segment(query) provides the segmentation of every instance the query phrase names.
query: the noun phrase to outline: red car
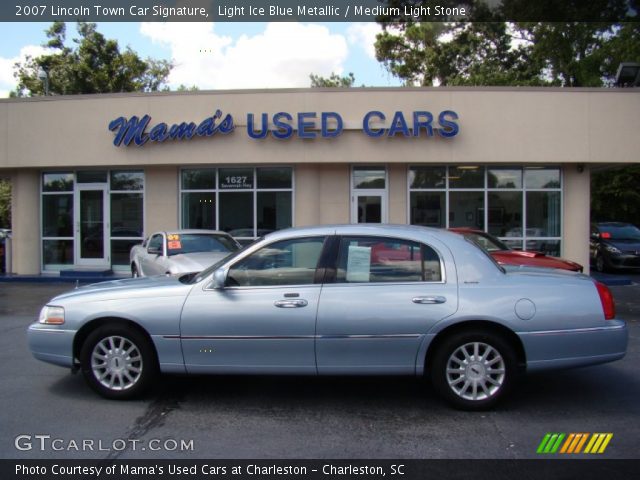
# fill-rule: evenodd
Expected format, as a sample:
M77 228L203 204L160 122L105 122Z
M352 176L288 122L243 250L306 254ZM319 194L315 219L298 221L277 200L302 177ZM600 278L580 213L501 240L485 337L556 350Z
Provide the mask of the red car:
M575 262L556 257L547 256L542 252L513 250L497 238L483 231L466 228L449 228L450 231L461 234L475 243L485 248L498 263L502 265L522 265L536 267L540 267L562 269L579 272L583 272L583 266Z

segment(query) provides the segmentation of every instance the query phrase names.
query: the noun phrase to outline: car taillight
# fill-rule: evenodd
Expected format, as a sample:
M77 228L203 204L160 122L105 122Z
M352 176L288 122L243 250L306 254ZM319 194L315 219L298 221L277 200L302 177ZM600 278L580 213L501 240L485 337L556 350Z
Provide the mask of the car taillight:
M611 292L609 288L605 285L601 283L596 281L594 282L598 292L601 302L603 309L604 315L606 320L613 319L615 318L615 305L613 297Z

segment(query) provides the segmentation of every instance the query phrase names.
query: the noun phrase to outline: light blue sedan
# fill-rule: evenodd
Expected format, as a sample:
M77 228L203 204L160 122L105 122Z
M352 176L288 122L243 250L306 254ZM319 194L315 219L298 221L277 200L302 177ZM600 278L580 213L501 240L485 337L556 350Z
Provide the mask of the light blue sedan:
M106 398L132 398L151 386L159 373L186 374L423 375L430 378L438 394L458 408L477 409L492 407L509 389L521 372L599 364L620 359L625 355L628 335L625 322L615 318L613 298L608 288L581 274L555 270L525 269L504 270L482 249L460 235L441 230L402 225L343 225L291 229L272 233L199 273L111 281L80 288L54 298L42 309L39 320L28 328L29 345L36 359L82 371L90 386Z

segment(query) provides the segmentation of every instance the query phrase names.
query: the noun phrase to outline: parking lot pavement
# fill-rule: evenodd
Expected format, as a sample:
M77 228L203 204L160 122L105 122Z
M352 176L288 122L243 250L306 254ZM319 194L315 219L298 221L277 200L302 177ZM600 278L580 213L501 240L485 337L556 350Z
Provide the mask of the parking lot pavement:
M618 305L618 316L629 321L630 339L628 355L621 361L594 367L526 376L509 397L495 411L476 413L454 411L441 403L425 383L413 378L165 377L158 388L142 400L122 402L103 400L90 391L80 376L33 359L26 346L26 327L36 316L40 307L52 296L73 287L68 284L7 284L0 285L0 427L4 434L0 446L0 458L331 458L535 458L538 444L547 432L610 432L614 435L603 458L639 458L640 422L640 376L637 366L640 362L640 286L611 287ZM62 450L53 449L50 440L36 441L35 435L49 435ZM30 435L31 444L21 437L16 448L17 436ZM74 447L90 440L92 448Z

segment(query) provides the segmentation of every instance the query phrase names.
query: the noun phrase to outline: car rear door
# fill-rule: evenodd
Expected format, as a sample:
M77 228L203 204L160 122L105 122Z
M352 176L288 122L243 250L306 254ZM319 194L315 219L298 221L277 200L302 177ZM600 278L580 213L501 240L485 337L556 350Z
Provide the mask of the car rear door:
M396 238L358 235L341 237L336 252L336 269L326 277L319 304L317 326L316 355L319 374L364 373L414 374L417 355L426 333L436 322L454 313L458 303L456 278L450 251L443 245L432 245Z
M187 372L232 373L316 373L314 346L317 307L321 289L316 270L326 236L310 236L273 242L232 263L228 269L226 285L224 289L214 289L206 285L202 288L195 288L186 300L181 318L181 339Z

